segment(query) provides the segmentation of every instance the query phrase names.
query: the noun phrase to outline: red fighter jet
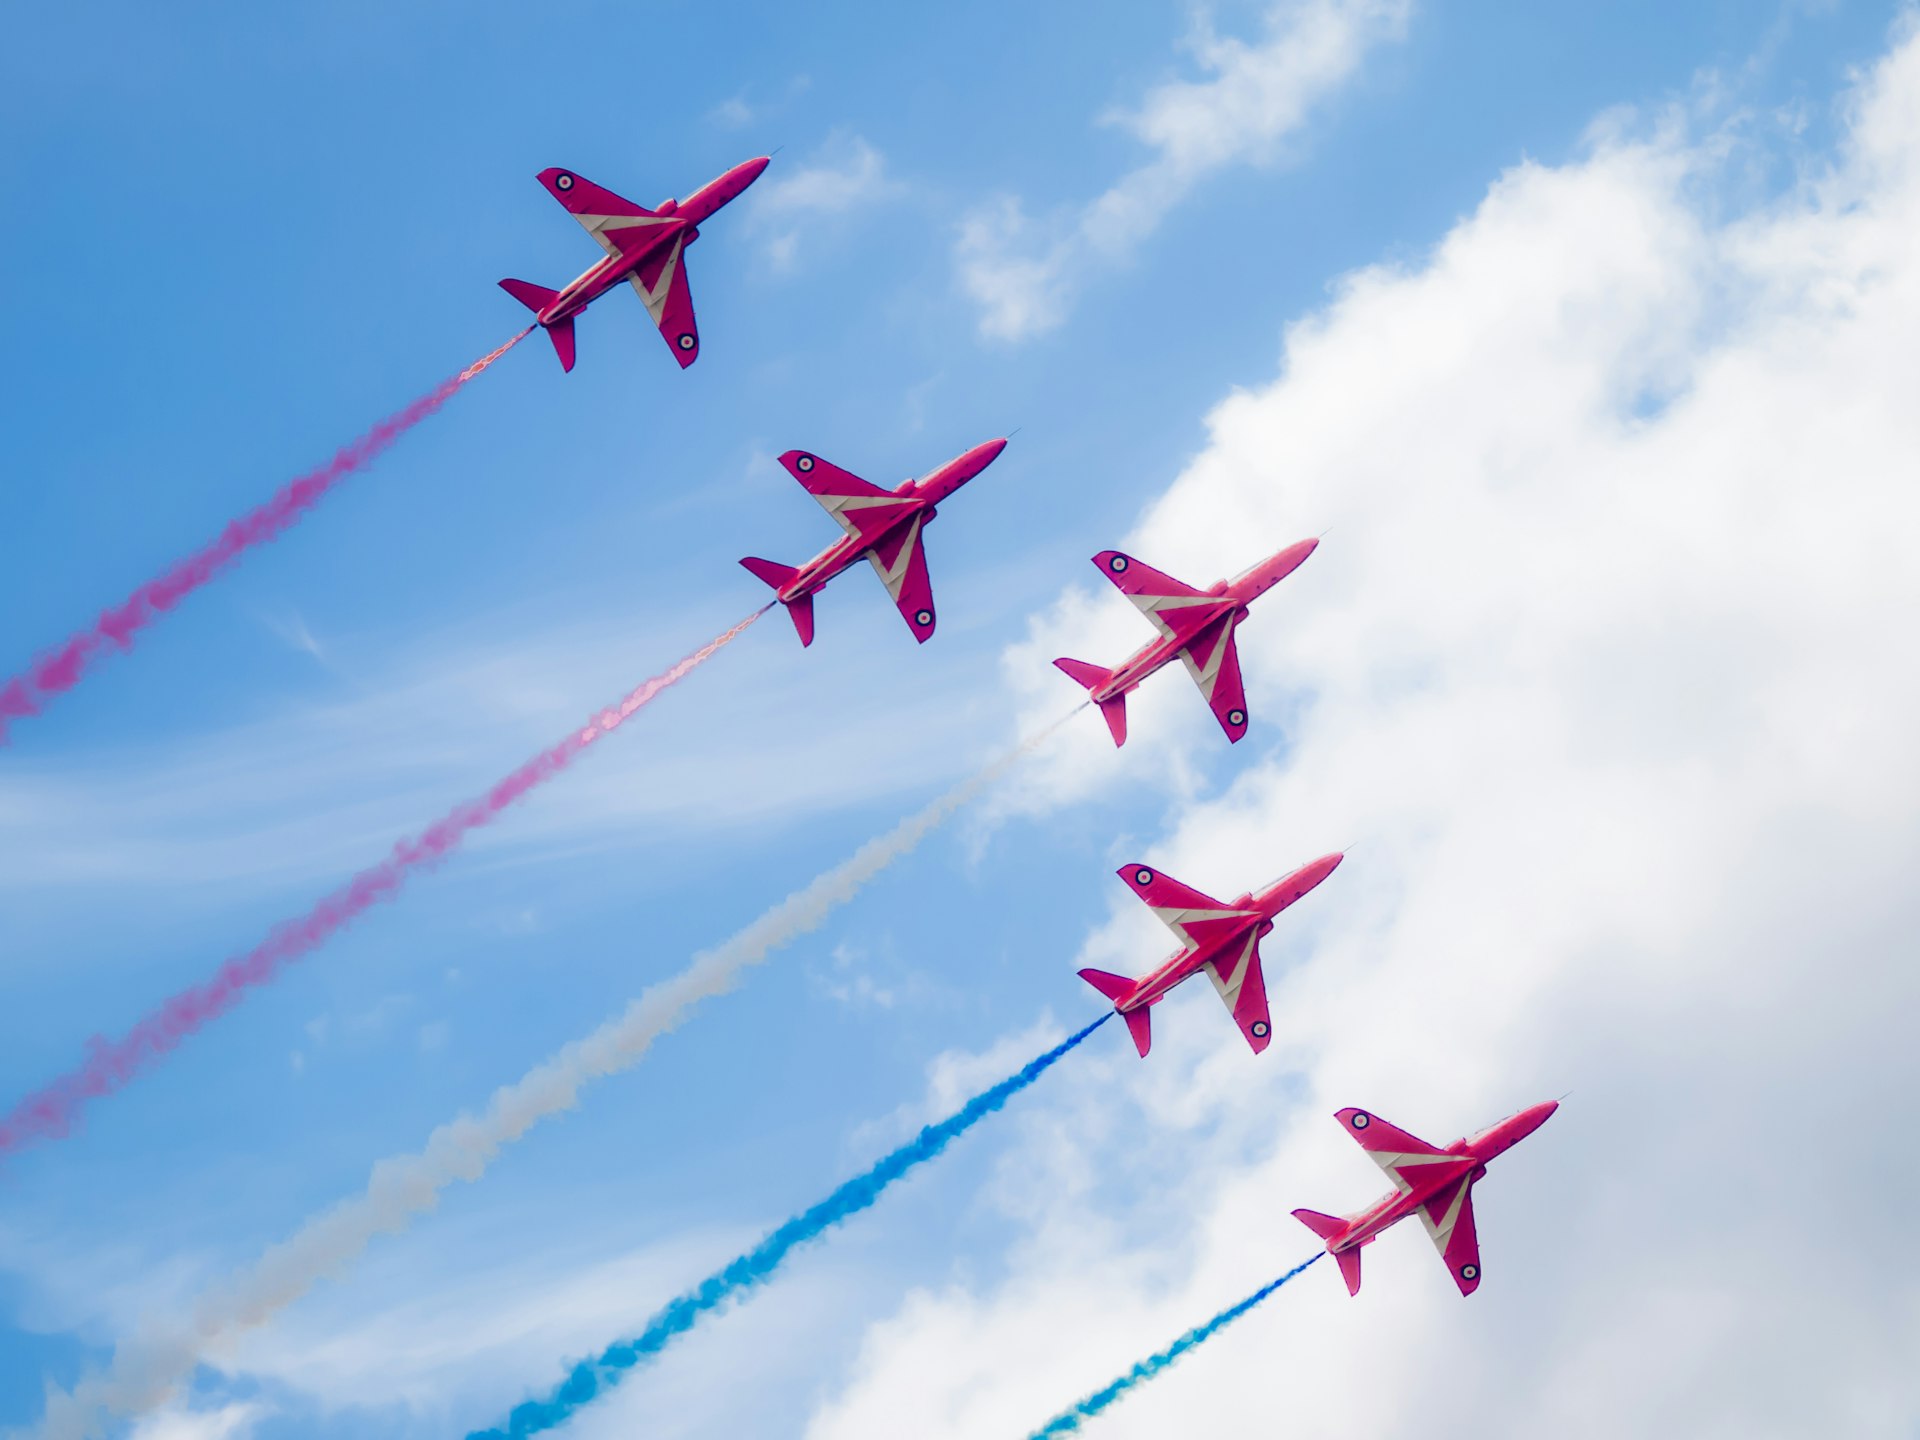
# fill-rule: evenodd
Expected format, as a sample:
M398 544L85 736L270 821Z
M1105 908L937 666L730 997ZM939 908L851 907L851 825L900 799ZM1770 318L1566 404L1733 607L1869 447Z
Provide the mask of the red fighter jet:
M1463 1297L1479 1287L1482 1272L1472 1200L1472 1187L1486 1175L1487 1164L1537 1129L1557 1108L1558 1102L1542 1102L1500 1122L1476 1136L1455 1141L1441 1150L1358 1108L1341 1109L1335 1117L1381 1167L1396 1189L1377 1203L1350 1217L1336 1217L1301 1208L1291 1212L1325 1242L1326 1251L1335 1257L1350 1294L1357 1294L1361 1281L1361 1249L1389 1227L1416 1214L1433 1241Z
M1122 867L1117 873L1179 938L1184 949L1138 981L1094 969L1082 969L1077 973L1110 1001L1126 1023L1140 1056L1145 1057L1150 1047L1150 1008L1183 981L1205 971L1255 1053L1263 1052L1271 1040L1271 1025L1258 944L1273 928L1273 918L1322 882L1342 862L1341 852L1318 858L1259 892L1244 894L1226 905L1142 864Z
M1234 633L1251 603L1298 567L1317 548L1317 539L1295 543L1231 581L1221 581L1202 592L1115 550L1094 555L1093 563L1148 617L1161 635L1114 669L1070 658L1057 658L1054 665L1087 689L1106 721L1117 747L1125 742L1127 732L1125 699L1143 680L1177 658L1183 661L1231 743L1246 734L1248 719Z
M564 169L549 168L536 178L579 221L607 255L559 292L511 278L499 282L501 288L532 310L549 335L564 371L572 370L575 359L574 319L594 301L622 282L632 286L684 370L699 354L699 338L683 260L683 250L699 236L698 226L739 195L763 172L770 160L763 156L740 164L680 202L669 198L650 211Z
M936 517L938 505L986 468L1004 449L1005 438L983 442L920 479L908 479L889 492L806 452L789 451L779 461L845 531L845 537L798 568L749 556L739 563L774 590L778 601L786 606L803 646L810 645L814 634L813 597L830 580L863 559L869 561L918 641L924 643L934 632L936 618L922 540L922 529Z

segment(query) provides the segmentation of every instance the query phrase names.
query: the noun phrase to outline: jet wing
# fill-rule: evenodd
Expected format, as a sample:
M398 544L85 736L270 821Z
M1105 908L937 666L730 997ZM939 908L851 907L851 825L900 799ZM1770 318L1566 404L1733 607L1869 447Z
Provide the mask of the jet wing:
M876 539L900 518L905 509L918 503L914 499L881 489L812 454L795 450L782 455L779 462L827 511L848 535L864 540Z
M1209 630L1180 652L1182 659L1230 742L1236 742L1246 734L1248 723L1245 695L1234 634L1235 624L1231 621Z
M1463 1296L1472 1294L1481 1281L1481 1267L1471 1195L1473 1179L1465 1177L1442 1191L1419 1209L1419 1216Z
M1155 915L1189 948L1200 945L1219 929L1229 927L1243 921L1249 913L1234 909L1145 865L1131 864L1120 868L1117 873L1149 906Z
M1225 970L1219 961L1209 961L1204 969L1255 1054L1263 1052L1271 1042L1271 1026L1257 934L1250 934L1238 959Z
M683 259L684 249L693 233L683 230L660 254L651 256L641 262L629 277L629 281L683 369L691 365L699 354L699 338Z
M886 535L867 552L867 557L918 641L924 643L935 631L935 614L922 537L923 519L917 516L898 531Z
M1208 594L1162 573L1119 551L1109 550L1093 556L1093 562L1112 583L1136 605L1164 636L1171 638L1180 633L1190 633L1196 623L1228 605L1222 598Z
M538 178L548 191L587 231L608 255L618 255L648 243L657 227L670 223L670 219L631 202L567 170L552 167L540 173Z
M1466 1174L1477 1162L1471 1157L1465 1157L1439 1149L1360 1109L1348 1108L1337 1112L1337 1118L1368 1154L1384 1171L1397 1190L1404 1194L1428 1179L1450 1173Z

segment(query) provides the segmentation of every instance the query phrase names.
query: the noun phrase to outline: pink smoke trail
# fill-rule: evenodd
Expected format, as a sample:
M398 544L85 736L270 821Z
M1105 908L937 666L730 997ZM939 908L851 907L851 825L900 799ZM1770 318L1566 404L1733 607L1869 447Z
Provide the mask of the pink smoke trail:
M327 464L288 483L266 503L228 524L217 538L161 576L142 585L123 604L102 612L93 625L0 686L0 744L6 741L9 722L39 714L49 698L72 689L108 644L127 651L139 631L207 582L246 551L277 537L320 501L338 482L369 464L402 435L438 410L456 393L531 333L531 326L338 451Z
M512 803L565 770L581 754L740 635L769 609L769 604L634 689L616 705L603 709L581 728L519 767L481 797L461 805L418 835L398 842L386 859L354 876L297 920L281 923L253 950L224 964L212 979L175 994L117 1040L91 1039L84 1064L20 1102L0 1123L0 1155L68 1134L85 1104L113 1092L240 1001L247 992L274 979L284 966L305 956L375 904L396 895L413 873L441 861L456 849L468 833L488 823Z

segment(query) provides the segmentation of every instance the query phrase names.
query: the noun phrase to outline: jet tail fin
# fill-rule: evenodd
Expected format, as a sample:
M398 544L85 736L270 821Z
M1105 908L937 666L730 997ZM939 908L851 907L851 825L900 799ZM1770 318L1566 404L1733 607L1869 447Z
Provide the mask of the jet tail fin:
M515 279L504 279L499 282L500 287L538 316L559 295L556 291ZM564 371L570 372L575 362L574 319L570 317L562 321L545 327Z
M1347 1222L1339 1218L1307 1209L1296 1209L1291 1213L1324 1241L1332 1238L1345 1230ZM1333 1253L1350 1295L1357 1295L1361 1282L1361 1248L1357 1247Z
M1077 973L1111 1002L1116 1004L1133 989L1134 982L1128 978L1088 967ZM1144 1058L1149 1051L1151 1036L1150 1012L1145 1006L1136 1010L1119 1011L1139 1054Z
M778 593L799 574L797 568L754 557L747 557L739 561L743 567ZM786 606L803 646L810 646L814 633L813 595L807 594L791 600L781 600Z
M1107 680L1111 674L1105 667L1062 656L1054 661L1057 668L1091 692ZM1124 744L1127 732L1124 694L1097 703L1117 747Z

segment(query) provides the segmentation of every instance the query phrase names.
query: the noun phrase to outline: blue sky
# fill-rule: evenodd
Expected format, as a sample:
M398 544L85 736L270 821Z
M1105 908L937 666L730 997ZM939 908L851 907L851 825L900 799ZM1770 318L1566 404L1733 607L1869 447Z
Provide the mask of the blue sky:
M496 278L564 284L593 252L531 176L557 163L648 204L779 146L773 169L689 254L703 358L681 375L637 307L612 296L581 321L579 369L564 376L536 336L278 542L193 599L0 751L0 1082L18 1096L437 815L762 601L738 555L804 560L832 530L771 457L802 446L887 485L1018 426L1005 456L943 511L927 545L942 630L921 648L862 574L829 589L805 654L777 615L463 852L90 1116L82 1134L10 1161L0 1184L0 1424L25 1426L145 1317L174 1313L426 1135L958 779L1074 693L1024 641L1070 628L1088 554L1127 539L1222 433L1218 405L1273 380L1290 326L1324 324L1366 266L1416 273L1515 167L1579 167L1626 106L1639 130L1690 129L1703 214L1767 213L1842 145L1851 79L1890 48L1891 4L1324 5L1361 34L1352 64L1307 72L1294 120L1175 164L1127 119L1216 76L1186 7L765 7L489 6L41 7L0 58L12 398L0 458L0 666L10 673L293 475L513 332L524 318ZM1315 692L1267 679L1270 722L1230 752L1172 677L1119 763L1088 716L1045 766L899 864L832 920L497 1165L197 1380L193 1404L146 1435L433 1435L481 1423L554 1367L646 1317L673 1285L824 1191L922 1114L950 1075L994 1078L1099 1007L1072 972L1115 915L1113 865L1175 844L1213 806L1255 806L1242 772L1286 770ZM850 1435L905 1295L1006 1286L1032 1252L1032 1208L1003 1198L1026 1153L988 1127L765 1296L629 1387L653 1434ZM1177 1179L1146 1162L1099 1171L1098 1211L1136 1239L1180 1215ZM1147 1110L1097 1137L1123 1154L1205 1137L1227 1159L1265 1154L1256 1127ZM1398 857L1389 823L1351 814L1353 827L1235 856L1234 888L1355 838ZM1229 572L1297 535L1242 536L1231 505L1188 512ZM1310 6L1219 5L1212 33L1261 47ZM1044 303L1012 314L979 291L1057 245ZM1147 221L1095 234L1090 207L1152 170ZM1317 1093L1315 1073L1274 1051L1260 1079L1271 1101ZM1378 894L1343 874L1313 904L1365 913ZM353 1335L419 1342L415 1364L353 1352ZM1161 1025L1232 1041L1190 997ZM1302 960L1320 921L1269 942L1270 965ZM1688 333L1740 332L1747 314L1731 302ZM1273 598L1303 616L1316 561ZM497 1325L492 1349L419 1338ZM1271 1273L1300 1257L1290 1234L1259 1253ZM1164 1338L1205 1317L1168 1304Z

